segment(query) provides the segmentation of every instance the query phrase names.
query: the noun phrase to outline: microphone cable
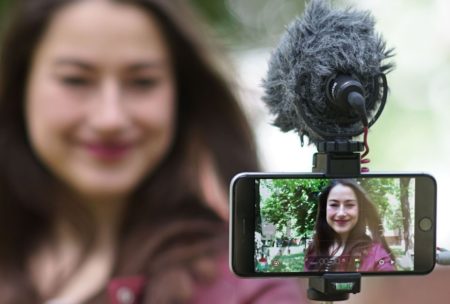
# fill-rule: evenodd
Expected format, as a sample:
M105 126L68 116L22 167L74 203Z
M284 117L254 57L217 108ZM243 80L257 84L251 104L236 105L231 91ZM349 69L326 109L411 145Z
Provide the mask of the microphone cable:
M369 158L366 158L370 151L368 143L368 130L369 130L368 126L365 126L363 130L364 137L363 142L365 150L361 156L361 161L360 159L361 164L365 165L371 162ZM369 168L367 167L361 167L361 171L362 173L366 173L369 172Z

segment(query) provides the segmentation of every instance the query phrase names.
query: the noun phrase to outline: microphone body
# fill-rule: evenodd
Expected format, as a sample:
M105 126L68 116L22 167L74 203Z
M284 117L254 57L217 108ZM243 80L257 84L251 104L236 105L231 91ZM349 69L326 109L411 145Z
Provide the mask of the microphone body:
M374 32L374 19L369 12L348 9L340 10L332 9L326 0L311 0L308 5L303 16L296 19L288 27L286 32L282 37L278 47L273 53L269 62L268 74L263 83L265 90L264 101L275 116L274 124L285 132L293 130L298 132L301 138L307 136L312 143L338 139L349 139L362 133L365 126L371 126L380 115L386 99L387 89L385 74L393 68L393 64L383 62L392 55L392 50L386 50L386 45L381 36Z

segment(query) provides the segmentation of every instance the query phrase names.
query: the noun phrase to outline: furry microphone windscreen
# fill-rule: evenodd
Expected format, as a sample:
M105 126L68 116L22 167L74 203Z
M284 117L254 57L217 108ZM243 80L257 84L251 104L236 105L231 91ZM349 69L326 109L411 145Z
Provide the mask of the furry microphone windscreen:
M298 132L303 142L303 137L307 136L312 143L340 138L350 138L363 133L363 127L358 116L354 112L343 113L330 106L327 100L327 83L332 75L343 74L350 75L361 82L365 92L366 108L369 118L374 116L374 111L379 107L382 91L380 84L380 74L386 73L393 68L393 63L382 63L392 55L392 49L386 51L386 44L379 34L375 33L374 27L375 23L373 16L368 11L359 11L352 8L338 10L332 9L329 3L323 0L312 0L306 7L303 17L299 17L291 23L282 37L278 47L273 53L269 63L268 77L262 82L265 89L264 101L275 116L274 124L284 132L293 130Z

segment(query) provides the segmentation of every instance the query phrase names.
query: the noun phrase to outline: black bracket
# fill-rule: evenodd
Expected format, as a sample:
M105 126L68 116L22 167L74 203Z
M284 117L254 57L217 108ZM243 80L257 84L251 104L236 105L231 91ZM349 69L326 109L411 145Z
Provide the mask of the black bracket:
M318 152L313 155L313 172L321 172L330 177L353 177L361 175L361 163L360 154L364 149L364 143L344 139L343 140L327 141L321 142L317 144ZM309 277L309 288L307 293L309 300L320 301L343 301L348 299L350 293L359 293L361 286L361 273L327 273L321 276L313 277Z
M356 294L360 292L361 282L361 274L357 273L335 274L330 273L324 275L320 277L313 277L309 279L309 287L307 295L310 300L319 301L343 301L348 299L350 293Z
M364 151L364 144L360 142L345 140L338 140L334 141L327 141L318 143L317 146L318 152L313 155L313 166L312 171L325 173L328 176L339 176L343 177L350 176L355 176L359 175L361 171L360 160L360 154L358 153Z

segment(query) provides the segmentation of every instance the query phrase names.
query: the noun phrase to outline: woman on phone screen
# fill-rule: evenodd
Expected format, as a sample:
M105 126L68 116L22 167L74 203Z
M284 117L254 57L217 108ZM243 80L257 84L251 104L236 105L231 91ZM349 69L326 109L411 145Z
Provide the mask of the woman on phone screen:
M395 271L393 255L383 235L382 226L377 210L361 186L349 179L334 180L320 193L314 237L306 252L304 265L305 271L362 272Z
M14 8L8 15L9 22L1 44L0 77L0 304L28 303L66 304L79 303L299 303L304 297L293 280L239 280L229 273L227 261L227 185L232 176L238 172L258 168L250 129L226 80L211 57L215 53L205 41L205 35L185 1L165 0L13 0Z

